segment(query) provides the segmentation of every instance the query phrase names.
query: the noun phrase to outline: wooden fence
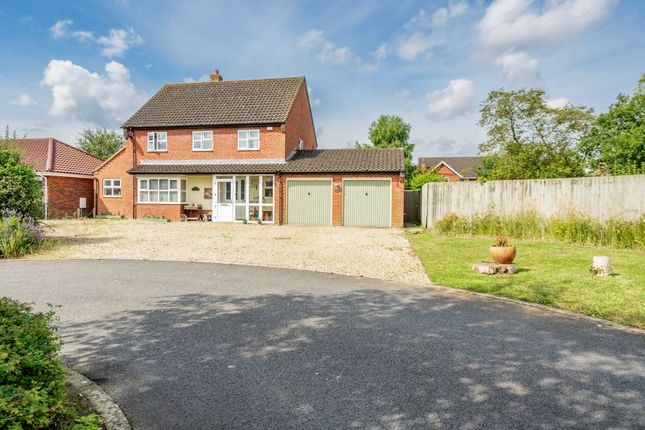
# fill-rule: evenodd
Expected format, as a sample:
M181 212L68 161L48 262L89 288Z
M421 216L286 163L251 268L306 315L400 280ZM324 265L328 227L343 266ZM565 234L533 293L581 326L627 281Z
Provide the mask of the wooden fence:
M447 214L452 213L466 217L478 214L491 213L502 216L533 211L544 217L564 216L571 212L601 221L611 218L636 219L645 215L645 174L631 176L616 176L556 179L493 181L483 183L475 182L461 182L429 183L424 186L421 193L421 222L426 227L431 226Z

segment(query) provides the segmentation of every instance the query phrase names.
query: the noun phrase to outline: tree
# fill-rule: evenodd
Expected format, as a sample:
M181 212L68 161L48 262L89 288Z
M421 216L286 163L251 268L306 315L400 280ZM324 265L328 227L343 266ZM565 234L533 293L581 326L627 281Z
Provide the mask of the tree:
M421 172L416 172L410 182L410 190L417 191L421 190L424 184L434 182L445 182L446 180L444 177L431 170Z
M104 160L106 160L123 147L123 141L121 135L115 131L103 128L94 130L88 129L83 129L77 139L78 146L84 151Z
M368 131L368 136L370 140L371 144L356 144L357 147L396 148L402 148L404 153L406 173L405 180L405 188L409 189L411 180L416 170L416 166L412 162L414 145L409 143L410 132L411 128L410 124L404 122L402 118L397 116L381 115L378 119L371 124Z
M580 139L589 129L593 120L592 110L583 106L568 105L561 108L548 107L545 91L541 89L522 89L513 91L495 90L490 92L481 109L480 126L487 128L487 140L480 145L480 152L484 158L482 166L478 170L478 176L483 180L502 179L521 179L571 177L581 176L585 174L583 157L578 148Z
M38 220L42 215L42 193L40 185L35 172L32 168L20 162L20 154L18 150L12 146L8 140L4 139L0 139L0 210L14 210L23 214L27 214Z
M599 174L609 173L615 175L634 173L645 173L645 72L638 83L632 96L619 94L615 103L611 105L607 113L599 115L590 131L581 140L581 148L589 163L589 167Z

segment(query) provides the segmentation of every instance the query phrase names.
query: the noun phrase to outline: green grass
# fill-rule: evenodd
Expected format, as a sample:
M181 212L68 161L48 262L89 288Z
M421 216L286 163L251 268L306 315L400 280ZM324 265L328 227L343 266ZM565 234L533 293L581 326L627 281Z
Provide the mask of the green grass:
M419 234L407 234L412 246L433 283L439 285L453 287L538 303L598 317L645 329L645 251L587 247L561 243L549 243L522 241L512 241L517 247L517 263L519 271L514 275L503 275L489 276L476 273L471 270L473 263L490 260L489 249L493 239L469 237L453 237L438 235L425 231ZM589 272L593 255L606 255L611 258L614 275L609 277L594 277Z

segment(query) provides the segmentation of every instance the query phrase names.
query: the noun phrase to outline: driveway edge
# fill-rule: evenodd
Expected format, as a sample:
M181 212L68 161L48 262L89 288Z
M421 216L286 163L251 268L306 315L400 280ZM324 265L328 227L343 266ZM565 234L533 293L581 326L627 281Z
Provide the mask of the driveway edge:
M114 400L101 388L95 383L83 375L68 367L65 367L65 371L68 382L85 398L91 403L95 411L101 416L103 423L108 430L132 430L132 427L123 412Z
M450 287L433 284L429 287L452 293L457 293L465 295L476 296L501 301L548 312L575 319L589 321L597 324L598 326L607 327L622 331L645 335L645 329L625 325L612 321L579 313L542 304L524 301L516 299L463 289L455 287Z

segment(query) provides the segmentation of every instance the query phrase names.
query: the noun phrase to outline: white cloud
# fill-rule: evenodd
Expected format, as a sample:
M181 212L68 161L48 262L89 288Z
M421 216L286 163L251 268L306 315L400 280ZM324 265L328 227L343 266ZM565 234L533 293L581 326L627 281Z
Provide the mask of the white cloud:
M325 38L322 30L311 29L299 40L299 48L306 51L317 51L316 57L318 61L324 64L343 65L350 63L353 60L358 58L348 46L338 47L332 42Z
M72 38L82 42L94 42L103 47L100 54L108 57L123 56L126 50L132 47L143 43L143 39L133 28L125 29L110 29L109 34L105 36L95 37L93 32L83 30L77 31L69 31L69 27L74 23L71 19L64 19L56 22L50 29L50 33L54 39Z
M571 103L569 99L562 97L561 98L557 98L548 100L546 103L549 108L556 109L560 109L565 107Z
M498 47L528 45L538 43L560 43L563 39L572 37L579 34L592 25L601 21L608 16L617 0L548 0L541 11L537 11L532 7L535 0L495 0L487 9L484 16L478 25L480 33L480 40L485 46L494 48Z
M17 99L10 101L10 104L13 105L23 107L28 107L37 105L38 103L28 95L26 94L21 94Z
M377 61L382 61L386 59L389 56L390 50L388 43L382 43L382 44L378 46L376 50L374 52L375 58L376 56Z
M70 19L63 19L65 20L60 20L50 27L50 32L53 38L57 39L62 38L67 36L67 28L74 22Z
M517 82L531 82L536 80L539 76L539 61L536 59L531 57L525 52L509 52L499 57L496 62L496 65L500 67L507 79Z
M470 109L475 99L475 89L473 81L465 79L456 79L450 81L448 87L426 94L427 109L426 112L428 118L437 119L449 119L464 113Z
M185 77L184 76L183 81L187 83L198 82L207 82L210 80L210 76L207 74L202 74L196 79L195 79L192 77Z
M118 56L122 56L126 50L133 46L142 44L144 39L131 28L127 29L111 29L108 36L102 36L97 39L98 44L105 47L101 50L101 54L108 57Z
M312 108L319 108L321 104L321 102L320 98L316 98L313 94L313 90L311 86L307 86L308 95L310 100L310 104Z
M118 125L132 114L145 100L146 96L137 90L131 81L129 70L122 64L112 61L105 65L105 74L91 72L86 69L67 60L51 60L45 69L43 83L50 88L53 99L49 112L54 117L86 121L99 126L113 127Z
M434 11L431 15L422 9L403 26L404 33L397 38L397 53L401 59L408 61L413 61L424 54L428 54L431 49L444 43L445 37L440 30L447 26L449 20L465 13L468 9L468 3L464 1L455 2L451 1L446 7L442 7Z

